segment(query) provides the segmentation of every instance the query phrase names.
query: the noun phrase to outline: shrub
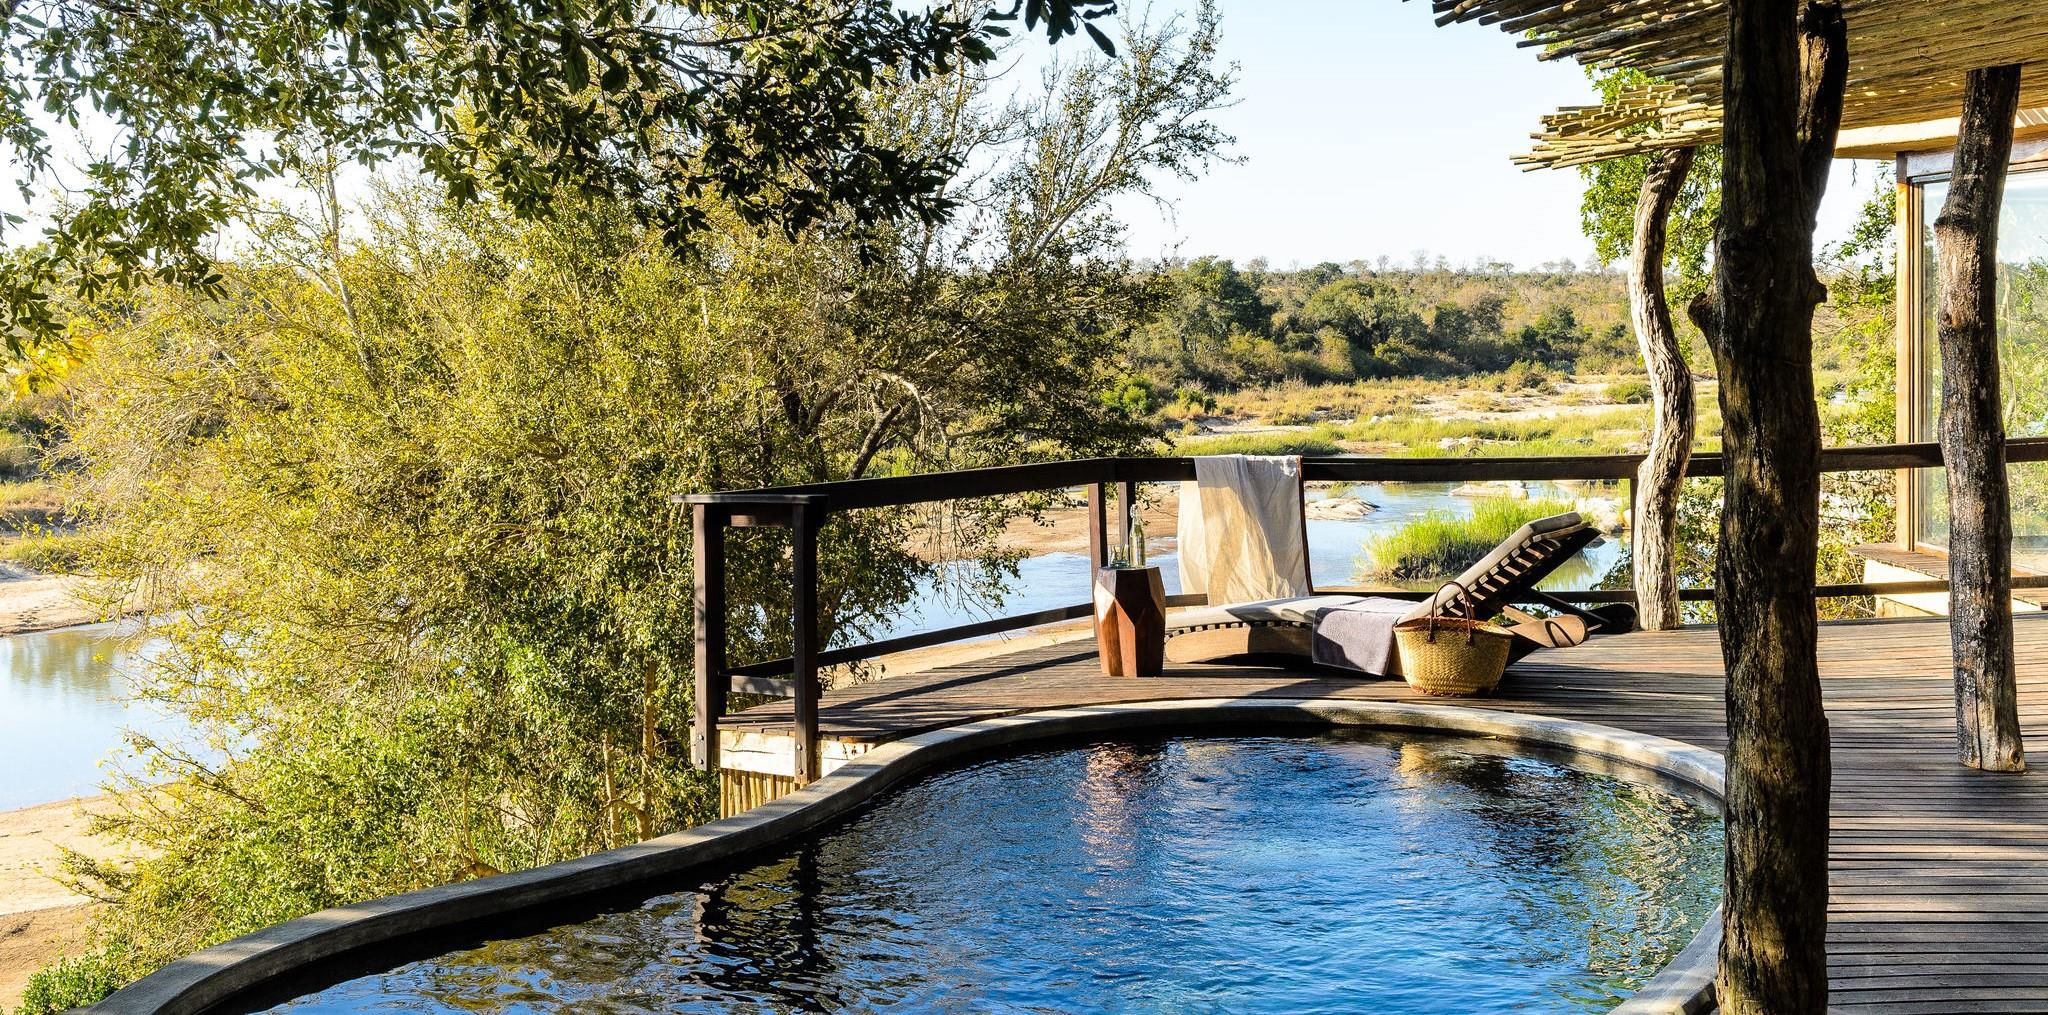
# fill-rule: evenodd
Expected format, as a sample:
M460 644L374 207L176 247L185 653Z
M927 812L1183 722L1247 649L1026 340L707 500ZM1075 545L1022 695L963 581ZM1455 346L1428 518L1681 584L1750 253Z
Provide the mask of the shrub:
M1643 404L1651 401L1652 391L1646 380L1625 380L1609 384L1605 390L1606 398L1611 402L1623 404Z
M1408 581L1433 581L1453 578L1478 561L1528 521L1573 510L1571 502L1551 500L1521 500L1504 497L1488 497L1475 502L1472 515L1464 518L1447 511L1434 511L1389 532L1368 540L1358 566L1362 576Z
M125 947L116 942L79 956L63 958L31 975L24 987L16 1015L46 1015L96 1003L136 976Z
M1120 383L1103 393L1104 404L1119 411L1127 417L1136 418L1148 416L1160 407L1159 393L1149 381L1136 377L1127 377Z
M1501 375L1498 389L1504 392L1522 392L1547 393L1554 390L1557 378L1553 372L1540 364L1525 359L1510 365Z
M1191 414L1195 412L1214 413L1217 409L1217 400L1213 394L1201 389L1184 387L1174 390L1174 404L1184 411Z

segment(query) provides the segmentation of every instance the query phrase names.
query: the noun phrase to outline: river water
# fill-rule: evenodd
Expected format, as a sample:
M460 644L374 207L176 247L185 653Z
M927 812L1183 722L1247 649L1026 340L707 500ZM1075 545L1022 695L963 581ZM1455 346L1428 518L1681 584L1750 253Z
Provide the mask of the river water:
M155 736L174 735L185 727L148 704L132 700L130 675L146 657L147 647L111 623L0 638L0 811L98 792L104 773L100 766L121 744L124 728Z
M100 792L106 761L121 745L126 728L157 737L176 736L186 727L149 704L132 700L133 672L148 659L149 647L111 623L0 638L0 811ZM1017 578L1002 602L964 601L945 580L930 585L872 635L877 639L1086 602L1091 582L1090 565L1082 554L1052 553L1022 560ZM1436 484L1361 484L1347 492L1380 508L1360 520L1307 522L1312 574L1320 585L1352 584L1364 541L1433 510L1469 514L1471 499L1450 495L1451 486ZM1620 557L1618 540L1590 548L1546 582L1549 587L1586 587L1600 580ZM1169 593L1179 591L1177 556L1170 552L1155 555ZM1532 483L1532 497L1571 497L1568 492Z

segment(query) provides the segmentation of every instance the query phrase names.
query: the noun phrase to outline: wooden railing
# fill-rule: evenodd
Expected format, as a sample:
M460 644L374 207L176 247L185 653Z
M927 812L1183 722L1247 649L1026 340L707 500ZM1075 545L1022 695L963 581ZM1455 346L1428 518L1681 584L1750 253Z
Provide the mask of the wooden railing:
M1084 488L1091 562L1106 564L1111 543L1108 504L1112 487L1122 516L1116 536L1126 540L1138 484L1194 480L1195 459L1184 458L1100 458L687 496L693 518L695 566L695 719L692 732L692 762L708 771L717 767L718 728L730 692L790 698L794 713L797 780L808 783L820 775L816 733L821 669L895 653L1086 617L1093 607L1087 602L828 650L819 643L817 546L821 528L834 512ZM727 656L726 529L761 526L791 529L793 653L787 657L732 665ZM1306 482L1448 482L1597 480L1632 481L1642 459L1634 454L1601 456L1469 458L1303 457L1303 477ZM1830 448L1821 454L1821 472L1832 473L1942 467L1938 444ZM1820 586L1817 598L1945 591L1948 583L1935 581ZM2010 441L2008 463L2048 462L2048 437ZM1635 597L1624 590L1551 591L1559 599L1581 603L1629 602ZM1717 477L1725 470L1720 454L1698 454L1691 459L1688 476ZM1680 593L1688 601L1711 600L1715 590L1694 588ZM1169 597L1171 606L1198 605L1205 600L1199 595ZM2048 587L2048 578L2015 579L2015 587Z

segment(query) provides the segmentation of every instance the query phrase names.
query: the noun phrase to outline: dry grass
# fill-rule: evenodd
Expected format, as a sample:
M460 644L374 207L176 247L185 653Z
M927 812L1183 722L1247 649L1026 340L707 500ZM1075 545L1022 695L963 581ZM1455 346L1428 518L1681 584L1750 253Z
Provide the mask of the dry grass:
M58 486L42 479L29 481L0 483L0 533L19 535L36 531L63 528L67 523L68 507Z

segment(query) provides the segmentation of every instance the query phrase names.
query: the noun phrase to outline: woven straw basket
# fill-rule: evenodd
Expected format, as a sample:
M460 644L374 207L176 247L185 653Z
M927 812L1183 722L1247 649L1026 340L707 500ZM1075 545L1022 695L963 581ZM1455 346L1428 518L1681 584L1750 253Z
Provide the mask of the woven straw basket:
M1514 635L1502 628L1470 617L1473 608L1468 590L1456 582L1449 582L1443 588L1456 587L1464 601L1467 615L1463 618L1441 616L1435 611L1427 618L1403 622L1395 628L1396 645L1404 678L1419 693L1438 696L1474 696L1490 693L1500 684Z

